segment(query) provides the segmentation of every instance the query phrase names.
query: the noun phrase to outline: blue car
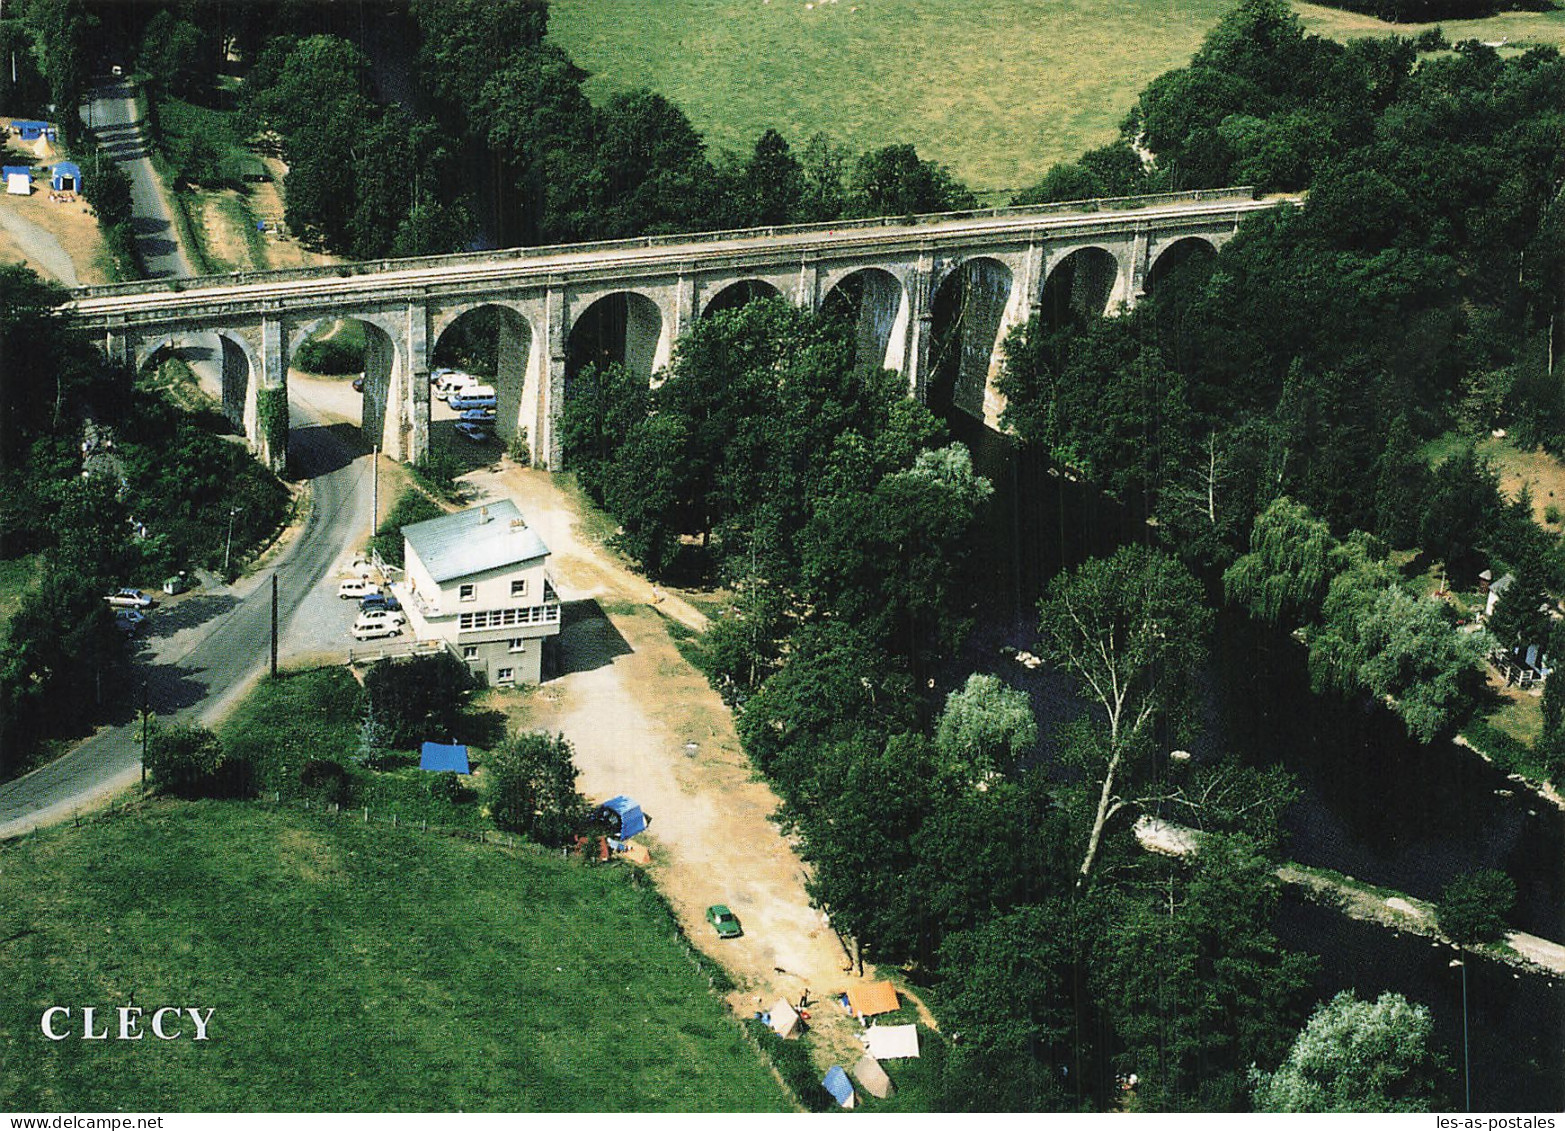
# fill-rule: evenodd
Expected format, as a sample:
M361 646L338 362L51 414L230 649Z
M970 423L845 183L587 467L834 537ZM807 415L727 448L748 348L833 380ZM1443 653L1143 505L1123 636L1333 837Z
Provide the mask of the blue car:
M361 601L361 612L380 609L396 612L401 610L400 603L394 595L389 593L375 593L365 596Z

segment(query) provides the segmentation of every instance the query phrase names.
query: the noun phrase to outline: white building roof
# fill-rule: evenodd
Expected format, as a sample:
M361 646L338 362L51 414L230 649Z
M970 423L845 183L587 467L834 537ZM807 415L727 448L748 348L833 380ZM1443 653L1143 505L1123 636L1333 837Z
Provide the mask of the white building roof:
M509 499L401 527L403 536L435 583L443 583L459 577L481 573L546 556L550 551L537 532L527 526L516 504Z

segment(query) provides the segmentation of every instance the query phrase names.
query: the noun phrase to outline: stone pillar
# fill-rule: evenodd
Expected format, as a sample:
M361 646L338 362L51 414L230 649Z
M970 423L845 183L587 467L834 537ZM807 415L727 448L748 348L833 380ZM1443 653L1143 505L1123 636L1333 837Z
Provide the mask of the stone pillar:
M921 403L925 403L931 350L934 263L932 253L926 251L921 253L917 265L909 274L907 283L910 306L907 345L904 357L904 374L907 379L909 395Z
M1149 271L1150 233L1144 225L1138 223L1132 237L1129 276L1124 286L1123 309L1128 310L1134 307L1145 292L1146 279Z
M568 313L568 297L563 287L557 284L550 287L546 297L546 346L547 366L546 379L541 382L544 404L540 417L543 435L534 438L534 460L545 457L543 466L553 471L563 468L563 447L557 423L564 406L569 322Z
M1025 308L1027 318L1036 315L1041 311L1042 290L1046 280L1044 271L1045 261L1045 250L1040 233L1034 233L1025 255L1019 284L1026 303Z
M813 312L819 312L822 299L820 292L820 268L818 262L808 261L801 261L800 269L794 299L795 304L803 309Z
M290 422L287 388L288 348L288 328L277 314L263 315L261 326L261 372L251 374L244 411L245 431L258 458L279 475L286 469Z
M676 341L684 335L699 317L697 288L696 281L691 277L689 264L681 264L675 289L674 304L670 341Z
M398 433L399 458L408 463L417 462L428 454L429 410L428 310L426 304L415 302L408 305L405 324L406 344L406 370L396 402L399 406Z
M106 359L111 365L129 367L135 367L135 343L122 326L109 328L105 333L103 347Z

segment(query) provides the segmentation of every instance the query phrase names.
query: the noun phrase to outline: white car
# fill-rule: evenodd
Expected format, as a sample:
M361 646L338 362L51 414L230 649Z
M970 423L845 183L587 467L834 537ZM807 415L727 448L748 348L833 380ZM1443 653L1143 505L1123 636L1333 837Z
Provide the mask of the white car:
M342 580L338 588L337 594L339 598L348 599L361 599L367 595L378 594L380 590L378 585L364 577L356 576Z
M405 619L401 613L384 610L372 610L359 613L351 630L354 638L358 640L365 640L383 636L393 636L399 634Z
M120 608L115 611L116 627L127 634L134 633L148 618L141 612L134 608Z
M446 400L451 393L474 386L480 383L478 378L474 375L459 371L448 371L435 383L434 394L438 399Z
M153 603L152 599L145 593L137 589L128 587L119 589L114 593L105 598L111 607L126 609L134 608L139 609L149 608Z
M486 442L490 437L490 433L481 424L467 420L462 420L456 424L456 430L469 439L478 442Z

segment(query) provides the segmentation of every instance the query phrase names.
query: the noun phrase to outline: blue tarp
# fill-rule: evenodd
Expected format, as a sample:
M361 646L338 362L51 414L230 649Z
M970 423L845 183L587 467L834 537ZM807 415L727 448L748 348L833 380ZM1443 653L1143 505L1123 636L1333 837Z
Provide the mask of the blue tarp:
M54 190L81 191L83 183L80 168L72 162L60 162L53 166L52 186ZM73 183L68 188L63 182L69 180Z
M608 819L612 831L623 839L628 839L646 828L648 823L638 804L627 796L619 795L601 804L598 810ZM618 822L618 828L614 828L616 817Z
M830 1093L840 1106L847 1107L854 1099L854 1089L844 1069L839 1066L834 1066L826 1073L821 1085Z
M452 771L462 774L468 774L470 770L466 746L442 744L427 741L422 744L420 769L439 772Z

